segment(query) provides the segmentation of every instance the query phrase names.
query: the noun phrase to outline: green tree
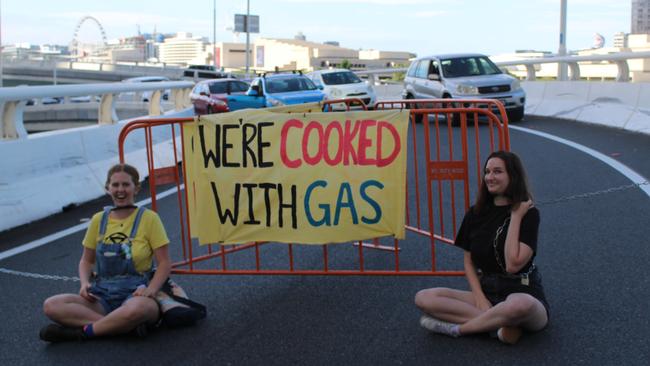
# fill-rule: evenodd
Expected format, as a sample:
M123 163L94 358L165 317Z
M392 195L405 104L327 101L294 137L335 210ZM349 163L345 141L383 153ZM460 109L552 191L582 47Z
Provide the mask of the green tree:
M345 59L341 62L341 68L348 69L350 69L352 65L351 64L349 60Z

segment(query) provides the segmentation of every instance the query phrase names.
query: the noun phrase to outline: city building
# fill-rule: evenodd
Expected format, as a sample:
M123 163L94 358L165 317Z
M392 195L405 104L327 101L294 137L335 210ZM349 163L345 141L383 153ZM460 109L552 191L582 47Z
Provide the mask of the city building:
M613 35L613 47L624 48L628 47L627 38L628 36L629 35L623 32L619 32Z
M109 43L106 48L107 57L111 63L128 62L134 62L134 63L146 61L146 48L147 42L143 36L137 36L135 37L131 37L119 39L116 43Z
M254 42L252 67L257 70L268 71L276 69L287 70L298 70L311 71L319 69L347 66L354 70L392 67L398 65L407 65L409 61L415 54L408 52L397 52L373 50L356 50L339 46L337 42L330 41L323 43L307 41L304 35L300 34L294 39L259 38Z
M246 43L221 42L217 42L214 48L214 54L216 54L216 66L219 68L223 68L229 70L239 69L246 66ZM249 60L251 66L253 63L252 53L253 46L251 43L249 51L250 56ZM208 49L213 49L213 46L209 44ZM212 62L208 63L212 65Z
M212 53L205 37L193 37L191 33L180 32L174 37L165 38L164 42L159 44L159 62L167 64L183 66L190 64L212 64Z
M4 45L2 51L3 58L17 60L43 60L60 58L69 55L69 50L67 46L47 45L33 45L29 43L18 43L11 45Z
M650 0L632 0L631 5L631 34L639 34L650 33Z

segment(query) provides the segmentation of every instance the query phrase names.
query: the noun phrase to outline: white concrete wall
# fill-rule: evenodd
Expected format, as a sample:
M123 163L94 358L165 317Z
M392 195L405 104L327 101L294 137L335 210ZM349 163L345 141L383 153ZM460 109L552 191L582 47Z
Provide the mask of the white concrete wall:
M603 125L643 133L650 134L650 83L587 82L573 81L560 82L556 81L542 82L537 81L533 82L521 82L527 93L526 114L551 117Z
M108 168L118 162L118 134L126 122L122 122L114 125L100 125L36 134L28 138L0 142L0 231L37 220L59 212L66 206L73 204L80 204L104 195L104 185ZM126 162L137 167L143 179L148 174L143 131L139 130L130 134L125 142ZM154 155L156 167L161 167L174 165L173 147L170 128L158 128L153 129Z

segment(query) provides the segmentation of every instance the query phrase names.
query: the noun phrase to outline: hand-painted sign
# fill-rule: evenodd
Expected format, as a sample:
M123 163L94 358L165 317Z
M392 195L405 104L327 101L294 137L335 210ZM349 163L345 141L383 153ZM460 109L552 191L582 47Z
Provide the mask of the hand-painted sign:
M264 110L247 110L199 117L196 122L184 126L184 142L192 235L202 244L236 244L257 241L316 244L344 242L391 235L404 238L406 147L408 111L368 111L332 113L291 113L291 108L280 111Z

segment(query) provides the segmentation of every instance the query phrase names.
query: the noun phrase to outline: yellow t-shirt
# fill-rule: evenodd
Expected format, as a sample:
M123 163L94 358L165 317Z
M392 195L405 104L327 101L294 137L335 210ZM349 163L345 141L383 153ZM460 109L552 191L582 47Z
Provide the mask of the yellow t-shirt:
M145 209L141 219L137 232L133 241L131 250L135 268L138 272L143 273L151 269L154 250L168 244L169 240L159 216L153 211ZM106 244L120 244L128 239L130 233L138 210L134 210L134 212L126 218L122 220L113 219L109 217L106 228L106 231L103 239ZM103 211L94 215L91 220L82 243L84 247L95 250L99 239L99 228Z

